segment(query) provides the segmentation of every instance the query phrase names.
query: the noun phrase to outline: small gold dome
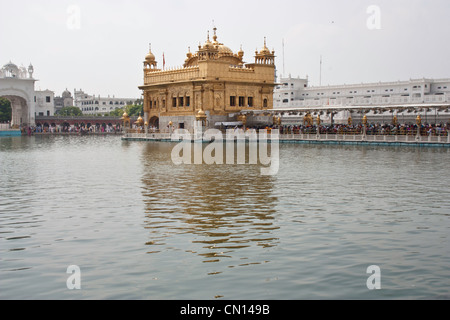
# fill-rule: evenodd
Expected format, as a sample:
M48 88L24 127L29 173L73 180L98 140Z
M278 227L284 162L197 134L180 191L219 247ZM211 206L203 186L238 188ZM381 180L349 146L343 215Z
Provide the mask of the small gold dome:
M264 38L264 47L261 49L260 54L261 55L270 55L271 53L271 51L267 48L266 43L266 38Z
M151 43L149 46L149 53L146 55L145 60L148 62L153 62L155 61L155 57L151 50Z
M196 117L198 119L205 119L206 117L206 113L201 109L197 112Z
M421 117L419 114L416 119L416 123L417 125L421 125L422 121Z
M203 48L204 49L209 49L213 47L212 43L209 41L209 39L204 43Z
M213 48L213 44L210 40L209 35L209 30L207 33L207 39L204 44L203 47L203 49L208 49Z
M186 55L188 57L186 58L191 58L192 56L192 54L190 50L190 47L188 47L188 51Z
M233 51L229 48L226 46L222 44L217 46L218 51L223 54L223 53L228 54L233 54Z
M146 55L145 60L149 62L154 61L155 61L155 57L153 53L151 51Z
M238 50L238 55L239 57L243 57L244 56L244 52L242 48L242 47L241 45L239 52Z
M264 47L260 52L261 55L269 55L271 54L270 50L266 47Z
M140 115L135 123L135 124L139 125L143 125L144 123L144 121L141 116Z

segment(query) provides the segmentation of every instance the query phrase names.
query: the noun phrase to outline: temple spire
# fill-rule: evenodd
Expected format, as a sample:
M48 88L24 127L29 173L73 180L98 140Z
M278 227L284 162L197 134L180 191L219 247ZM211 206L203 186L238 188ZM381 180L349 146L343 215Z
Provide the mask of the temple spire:
M213 31L214 31L213 41L216 42L217 42L217 37L216 33L217 29L214 25Z

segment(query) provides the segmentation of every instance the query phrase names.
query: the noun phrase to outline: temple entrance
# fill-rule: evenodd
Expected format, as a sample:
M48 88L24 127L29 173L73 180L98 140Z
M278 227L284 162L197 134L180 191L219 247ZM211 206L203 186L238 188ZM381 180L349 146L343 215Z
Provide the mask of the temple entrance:
M15 129L19 129L22 125L27 125L29 121L29 112L27 102L23 97L12 95L5 95L0 97L0 123L9 122L11 128Z
M157 129L159 129L159 118L155 116L151 118L149 122L149 127L153 127Z
M11 104L9 100L3 97L0 97L0 123L3 124L8 123L11 121L12 115L12 111Z

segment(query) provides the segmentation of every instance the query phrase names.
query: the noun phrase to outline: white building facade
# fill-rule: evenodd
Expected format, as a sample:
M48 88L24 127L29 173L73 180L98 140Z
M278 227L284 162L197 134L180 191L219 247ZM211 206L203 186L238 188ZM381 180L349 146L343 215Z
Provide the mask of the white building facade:
M35 91L35 116L54 116L55 111L54 92L50 90L46 89L48 90L39 91Z
M341 106L387 105L410 104L433 103L446 103L450 102L450 79L419 79L406 81L343 85L311 87L308 86L308 79L290 78L281 78L280 85L275 88L274 95L274 108L291 108L314 107Z
M0 97L4 97L10 101L12 109L12 118L9 125L13 128L18 128L29 125L35 125L35 94L34 85L37 80L33 78L34 67L30 64L28 68L22 67L24 66L19 67L10 61L0 69Z
M109 97L111 96L104 97L93 95L86 94L82 89L78 90L74 89L74 103L76 107L80 108L83 114L91 115L100 114L105 114L115 110L116 109L121 109L127 105L131 105L135 103L136 99L130 98L116 98L115 96Z
M450 79L412 79L408 81L368 83L310 87L307 79L287 77L289 78L281 78L274 91L274 110L303 110L352 109L360 108L368 110L372 107L382 109L398 110L400 116L407 107L415 108L415 112L431 108L439 108L439 111L432 111L440 115L447 115L442 110L446 105L450 105ZM338 113L337 119L345 119L351 114L347 111Z

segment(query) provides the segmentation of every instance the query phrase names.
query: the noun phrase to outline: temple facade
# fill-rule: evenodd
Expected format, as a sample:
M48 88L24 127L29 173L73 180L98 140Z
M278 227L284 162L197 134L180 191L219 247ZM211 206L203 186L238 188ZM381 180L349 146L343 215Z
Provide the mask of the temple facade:
M191 54L190 47L182 68L160 69L151 48L144 61L144 84L138 88L143 91L144 103L144 120L147 127L155 127L160 129L173 128L181 128L193 130L197 118L204 118L205 127L211 128L218 127L231 123L243 122L248 125L260 121L266 123L270 118L270 114L263 111L273 109L273 91L275 84L275 53L267 48L265 39L263 49L255 51L254 63L244 63L244 53L242 48L236 53L222 43L218 41L215 28L211 42L208 34L206 42L198 47L197 52Z
M31 125L35 125L36 101L34 85L37 80L33 78L34 67L30 64L27 69L23 66L19 67L10 61L9 63L0 68L0 97L3 97L9 100L11 104L12 113L11 115L10 126L17 129L23 126Z

